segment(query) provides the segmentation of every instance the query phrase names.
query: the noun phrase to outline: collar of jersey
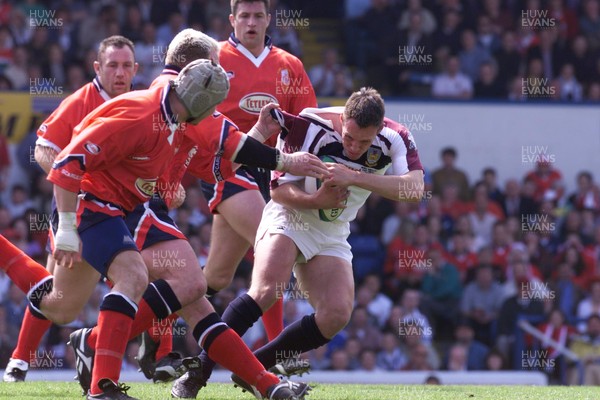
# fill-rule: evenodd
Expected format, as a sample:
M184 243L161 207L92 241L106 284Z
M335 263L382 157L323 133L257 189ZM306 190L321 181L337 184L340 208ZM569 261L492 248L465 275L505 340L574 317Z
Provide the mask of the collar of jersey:
M242 46L240 40L236 38L234 33L232 32L230 35L228 40L230 44L234 46L235 47ZM269 35L265 35L265 47L269 48L270 50L272 47L272 41Z
M178 125L177 119L173 113L170 104L168 100L168 96L171 89L170 84L168 84L164 87L161 99L161 112L163 116L165 121L168 121L171 129Z
M108 94L104 89L99 80L98 76L97 75L93 80L93 84L96 89L102 98L106 101L110 100L111 98Z
M179 67L171 64L167 64L164 68L161 73L161 75L178 75L182 68Z

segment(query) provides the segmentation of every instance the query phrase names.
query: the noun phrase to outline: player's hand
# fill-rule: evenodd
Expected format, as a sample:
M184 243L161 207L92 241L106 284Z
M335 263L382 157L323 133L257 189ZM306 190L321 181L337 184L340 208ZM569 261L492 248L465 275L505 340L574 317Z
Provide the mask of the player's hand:
M185 200L186 196L186 192L184 188L180 183L179 186L177 190L174 194L173 198L170 204L170 209L174 209L178 208L182 205Z
M282 171L298 176L309 176L321 179L330 177L330 174L325 164L316 156L307 152L297 152L289 154L283 152L278 155L281 157Z
M77 232L76 219L76 214L69 212L59 212L59 222L54 241L54 251L53 256L58 264L63 267L72 268L74 263L81 262L81 241Z
M353 185L355 179L358 172L351 169L342 164L332 163L326 163L327 168L331 178L327 179L330 184L339 186L346 187Z
M258 129L265 140L263 142L272 136L281 133L281 127L280 122L273 118L271 114L271 110L276 109L280 110L279 104L275 103L269 103L262 108L260 112L259 118L255 126L256 129Z
M325 181L314 194L314 200L317 207L323 209L342 208L346 208L346 202L350 195L350 191L345 187L332 184L331 181Z

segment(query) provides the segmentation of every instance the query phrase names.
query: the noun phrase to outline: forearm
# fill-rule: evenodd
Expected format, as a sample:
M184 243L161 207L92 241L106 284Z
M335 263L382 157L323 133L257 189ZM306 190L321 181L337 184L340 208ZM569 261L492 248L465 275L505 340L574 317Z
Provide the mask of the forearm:
M46 146L36 145L35 147L34 154L35 160L44 171L47 175L49 173L52 167L53 162L58 154L55 150L51 148Z
M277 188L271 190L271 199L276 202L289 208L296 209L313 209L320 208L315 205L314 197L301 189L293 183L287 183L277 187Z
M354 179L352 184L380 195L388 199L395 201L420 201L423 195L424 188L423 171L419 170L413 170L402 176L386 175L378 175L361 172L356 172Z
M54 185L54 193L56 200L56 204L58 212L68 212L75 213L77 205L77 193L67 190L57 185Z
M278 161L278 157L279 151L273 148L263 144L254 138L247 136L243 140L238 150L232 158L231 161L240 164L272 170L276 169Z

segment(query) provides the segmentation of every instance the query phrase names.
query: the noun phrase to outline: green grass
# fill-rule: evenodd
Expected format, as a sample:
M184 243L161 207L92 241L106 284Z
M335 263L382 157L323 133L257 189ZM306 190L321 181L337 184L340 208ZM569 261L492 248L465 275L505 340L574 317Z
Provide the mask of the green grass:
M337 384L313 384L314 388L306 400L464 400L600 400L600 388L570 387L496 386L435 386L413 385L359 385ZM33 399L67 399L82 400L81 391L77 383L35 381L22 384L8 384L0 382L0 399L22 400ZM230 384L210 384L198 394L198 399L207 400L250 400L254 397L235 388ZM149 400L170 399L170 384L132 383L129 394L140 399Z

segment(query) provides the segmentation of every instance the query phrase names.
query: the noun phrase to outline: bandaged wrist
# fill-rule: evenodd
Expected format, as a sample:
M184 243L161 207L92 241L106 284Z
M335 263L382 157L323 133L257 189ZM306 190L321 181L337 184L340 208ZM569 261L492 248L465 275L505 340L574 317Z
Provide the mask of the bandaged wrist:
M247 134L249 136L263 143L267 140L267 137L258 129L257 125L254 125Z
M77 230L77 216L76 212L58 212L59 218L58 225L58 229L65 230Z

